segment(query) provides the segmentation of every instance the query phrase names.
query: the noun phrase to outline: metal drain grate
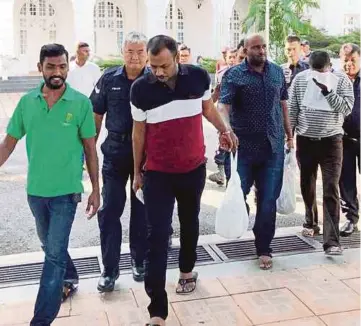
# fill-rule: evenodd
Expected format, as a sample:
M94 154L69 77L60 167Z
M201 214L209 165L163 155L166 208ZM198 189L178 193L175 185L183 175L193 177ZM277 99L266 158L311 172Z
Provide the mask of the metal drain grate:
M359 248L360 248L360 240L361 240L360 236L360 232L354 232L351 236L347 237L340 237L340 241L341 245L344 249ZM318 236L314 236L314 239L323 244L323 235L316 235Z
M208 264L218 262L220 262L220 260L209 247L208 251L206 246L197 246L197 260L196 265ZM172 247L168 253L168 268L173 268L178 266L179 247ZM129 253L121 254L121 258L119 266L121 272L128 272L131 268L131 257Z
M19 282L39 281L42 271L43 263L34 263L30 264L15 265L0 267L0 284L5 284ZM92 274L100 274L100 268L99 263L97 257L86 257L88 258L74 259L73 262L77 269L79 276L82 276Z
M254 243L254 240L243 240L237 241L221 243L213 245L212 244L212 248L222 260L226 261L229 260L243 260L256 258L256 251ZM271 246L273 250L273 253L295 253L302 252L313 251L316 249L309 244L305 242L300 238L295 235L293 236L278 237L273 239Z

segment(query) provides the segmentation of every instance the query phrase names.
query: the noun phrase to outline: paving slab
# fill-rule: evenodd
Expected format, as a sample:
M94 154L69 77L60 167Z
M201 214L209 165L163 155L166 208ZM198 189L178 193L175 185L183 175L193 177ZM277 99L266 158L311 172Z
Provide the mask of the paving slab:
M342 312L344 313L331 314L319 317L325 322L327 326L360 326L360 310L354 310L356 311Z
M255 324L269 323L283 321L305 317L313 316L313 314L292 292L287 289L274 289L276 290L271 290L241 294L233 296L234 300L250 319Z
M248 326L253 325L244 313L230 297L226 297L222 297L200 300L172 303L172 305L179 320L181 325L190 326L203 325L218 326L225 325L230 326L237 325Z

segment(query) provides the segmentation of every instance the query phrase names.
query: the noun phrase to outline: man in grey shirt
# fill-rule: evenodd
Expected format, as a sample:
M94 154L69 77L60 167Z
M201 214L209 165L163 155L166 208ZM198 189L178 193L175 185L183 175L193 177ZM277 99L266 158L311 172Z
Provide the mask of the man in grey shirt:
M323 182L323 192L324 222L323 232L325 253L333 255L342 253L339 238L339 222L340 218L339 183L342 164L342 139L344 118L351 113L354 102L353 85L343 72L330 72L330 58L326 51L314 51L310 57L310 70L303 71L296 76L289 90L289 103L291 127L297 135L297 157L300 168L301 178L301 189L306 211L306 219L303 232L303 236L312 236L320 231L318 224L318 215L316 197L316 183L318 166L321 167Z

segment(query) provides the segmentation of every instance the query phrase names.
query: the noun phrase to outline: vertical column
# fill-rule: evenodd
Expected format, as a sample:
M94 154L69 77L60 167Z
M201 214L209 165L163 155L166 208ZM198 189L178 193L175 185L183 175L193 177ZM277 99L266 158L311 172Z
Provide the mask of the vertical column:
M11 55L11 56L15 55L17 51L17 47L15 45L15 40L18 41L18 37L15 37L14 28L14 24L20 24L14 21L15 17L20 17L14 14L14 9L20 11L20 7L14 8L13 0L2 0L0 6L1 13L0 26L0 55Z
M221 47L230 44L230 31L229 24L235 0L224 0L220 1L216 0L213 0L213 5L215 9L214 12L214 19L216 27L215 30L216 35L215 38L214 50L216 58L219 55Z
M146 9L147 20L147 24L146 33L148 37L151 37L158 34L165 34L165 19L166 11L168 4L169 0L144 0Z
M94 8L96 0L73 0L74 13L75 33L75 38L76 42L78 41L82 41L86 42L90 45L93 50L94 48L94 27L93 22Z
M3 0L0 5L0 9L2 14L2 19L0 19L0 76L4 79L13 74L12 70L14 65L20 66L10 59L14 57L18 54L19 42L19 37L15 37L15 33L14 28L15 24L20 24L13 20L20 15L15 15L14 10L20 10L20 8L14 8L13 1L9 0ZM19 33L18 28L16 33Z

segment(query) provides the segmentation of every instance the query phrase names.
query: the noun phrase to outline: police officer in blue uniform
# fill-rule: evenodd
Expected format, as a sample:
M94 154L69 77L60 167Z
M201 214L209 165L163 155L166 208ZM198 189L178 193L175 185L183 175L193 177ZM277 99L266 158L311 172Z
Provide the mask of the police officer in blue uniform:
M147 39L142 33L132 32L126 36L123 48L124 65L108 69L99 80L91 96L94 109L98 138L105 112L106 114L105 126L109 133L101 147L104 158L102 170L103 182L103 205L98 214L98 221L100 232L102 259L104 269L98 283L98 291L103 292L109 292L114 290L115 282L119 276L119 266L122 235L122 228L120 220L123 213L126 201L126 186L130 176L131 181L130 185L131 197L131 208L129 234L133 277L135 281L144 281L144 259L146 248L146 227L144 206L136 197L131 187L133 180L132 126L133 122L131 114L130 99L130 90L132 83L146 72L147 50L146 52Z

